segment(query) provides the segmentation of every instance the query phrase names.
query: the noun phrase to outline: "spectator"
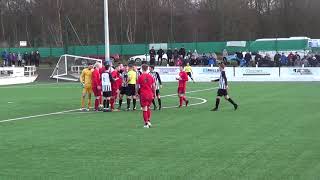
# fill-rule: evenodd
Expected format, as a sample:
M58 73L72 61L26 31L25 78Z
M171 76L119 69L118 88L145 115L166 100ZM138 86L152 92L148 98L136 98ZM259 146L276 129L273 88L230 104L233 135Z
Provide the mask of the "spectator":
M223 57L222 60L223 58L223 62L227 62L228 60L228 52L225 48L222 52L222 56Z
M173 53L170 47L167 51L167 59L168 57L167 61L169 61L166 63L170 64L171 61L172 63L173 57Z
M247 61L245 59L241 59L240 62L240 67L246 67L247 65Z
M279 67L280 66L281 56L281 55L278 51L274 57L274 61L276 66Z
M35 63L36 67L39 67L40 63L40 60L41 56L39 52L40 51L36 51L35 56Z
M213 51L212 56L213 58L217 60L218 58L217 54L214 52Z
M211 56L208 61L208 65L211 66L216 66L217 64L217 59L213 56Z
M309 57L305 56L302 61L302 65L305 67L309 67L310 66L309 63L308 58Z
M243 58L243 53L239 52L236 52L236 54L238 66L240 65L240 62Z
M30 66L34 65L34 52L33 51L29 53L29 57L30 59L29 63L31 64L29 64Z
M162 64L162 63L164 52L162 48L161 48L157 51L158 57L157 62L158 60L157 64L161 66Z
M294 66L294 55L291 51L290 53L287 58L288 58L288 65L290 66Z
M28 66L29 60L29 55L26 51L23 56L23 58L25 66Z
M317 63L318 63L316 58L317 57L313 56L310 61L309 64L310 62L311 67L317 67Z
M1 56L3 60L3 65L6 66L8 65L8 55L6 51L3 51Z
M286 66L288 63L288 58L284 55L286 54L282 53L281 58L281 66Z
M246 66L249 66L249 64L252 59L251 53L247 52L245 55L244 59L246 62Z
M190 49L187 54L187 58L190 60L192 56L192 51Z
M13 54L12 58L13 56L12 61L12 65L15 66L17 61L17 54L15 53L13 53Z
M183 64L183 57L184 56L180 55L177 60L176 62L176 66L182 66Z
M156 52L153 46L149 51L150 59L150 65L155 65L155 60Z
M179 52L177 48L176 47L173 53L174 61L176 62L179 57Z
M8 61L8 66L12 66L13 57L13 53L9 52Z
M22 56L20 52L19 52L17 56L18 64L19 67L23 66L22 65Z
M182 54L183 59L184 59L186 55L186 51L184 47L185 46L182 46L179 51L179 55L181 56Z

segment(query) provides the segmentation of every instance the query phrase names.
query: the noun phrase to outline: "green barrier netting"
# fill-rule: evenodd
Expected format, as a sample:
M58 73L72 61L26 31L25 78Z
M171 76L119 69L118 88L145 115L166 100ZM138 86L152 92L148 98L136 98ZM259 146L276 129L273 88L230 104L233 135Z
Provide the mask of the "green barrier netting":
M184 43L168 43L168 48L170 47L174 50L175 48L180 49L183 45L187 52L188 51L191 50L192 52L196 49L198 53L222 53L223 49L227 49L229 53L233 53L239 51L243 52L246 51L254 52L261 51L277 51L300 50L304 50L308 49L308 40L271 40L269 41L247 41L246 47L226 47L227 42L206 42ZM103 56L105 53L104 45L93 45L89 46L69 46L66 53L64 48L48 48L44 47L34 48L0 48L0 52L5 50L9 52L21 53L34 51L39 50L42 57L59 57L65 53L82 56L96 55ZM131 55L141 55L149 52L149 44L124 44L122 45L110 45L110 54Z

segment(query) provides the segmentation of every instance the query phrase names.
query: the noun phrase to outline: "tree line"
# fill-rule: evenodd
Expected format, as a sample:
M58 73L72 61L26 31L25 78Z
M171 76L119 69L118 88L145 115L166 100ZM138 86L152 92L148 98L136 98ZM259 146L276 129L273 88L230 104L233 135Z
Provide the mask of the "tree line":
M112 44L164 42L195 42L241 40L254 40L260 38L269 38L299 36L306 36L314 38L319 38L320 21L318 21L320 0L108 0L109 4L110 38ZM104 40L103 0L0 0L0 47L13 46L18 46L20 40L27 40L31 46L47 46L62 47L68 45L83 45L102 44Z

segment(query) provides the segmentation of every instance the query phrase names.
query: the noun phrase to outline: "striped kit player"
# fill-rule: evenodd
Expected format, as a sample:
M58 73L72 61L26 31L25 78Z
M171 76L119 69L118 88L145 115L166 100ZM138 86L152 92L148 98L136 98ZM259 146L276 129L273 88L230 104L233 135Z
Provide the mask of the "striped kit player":
M150 72L149 74L154 78L156 91L155 94L158 100L159 109L160 111L162 106L160 92L160 88L162 88L162 83L159 73L155 71L154 70L155 67L154 66L150 66ZM152 102L153 103L154 109L155 111L157 108L157 107L155 103L155 102L154 98Z
M127 97L127 106L130 106L129 105L128 100L129 102L128 97L129 97L128 80L128 66L126 65L124 65L122 72L120 75L120 76L122 80L122 84L121 84L119 100L119 105L118 109L121 110L121 108L123 100L124 95L128 96ZM127 108L128 109L130 107L128 107Z
M228 83L225 71L225 66L222 62L219 66L219 69L221 73L219 79L214 80L214 82L219 82L219 88L217 94L216 101L216 105L214 109L211 110L214 111L218 111L219 106L220 102L220 99L222 96L233 105L235 110L239 109L238 108L238 105L229 97L228 92L229 86L228 88Z
M104 100L103 101L104 110L106 113L109 109L109 106L112 95L112 91L111 82L113 82L114 81L110 72L110 66L108 65L105 66L105 70L101 75L102 87L102 91Z

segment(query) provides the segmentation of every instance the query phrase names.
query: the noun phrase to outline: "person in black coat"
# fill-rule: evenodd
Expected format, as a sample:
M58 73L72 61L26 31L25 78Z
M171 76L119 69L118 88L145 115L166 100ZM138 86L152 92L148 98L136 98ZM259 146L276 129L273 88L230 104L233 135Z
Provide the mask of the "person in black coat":
M179 51L179 55L183 56L183 60L184 59L186 55L186 51L184 47L185 46L182 46Z
M156 51L155 52L154 47L153 47L149 50L150 58L150 65L155 65L155 61Z
M160 48L157 53L158 57L158 58L157 62L158 60L157 64L161 66L162 64L162 63L164 52L162 48Z
M35 53L33 50L30 54L30 66L35 65L35 61L36 57L35 58Z
M249 52L247 53L246 53L244 58L246 62L246 66L248 67L250 62L252 58L251 54Z
M35 56L35 66L38 67L39 67L41 55L40 55L39 51L36 51Z
M173 53L170 47L167 51L167 59L168 63L167 61L168 64L172 61L173 57Z
M24 65L27 66L29 62L29 56L27 52L26 51L23 55Z
M281 55L278 51L274 57L274 62L276 67L279 67L280 66L281 56Z

